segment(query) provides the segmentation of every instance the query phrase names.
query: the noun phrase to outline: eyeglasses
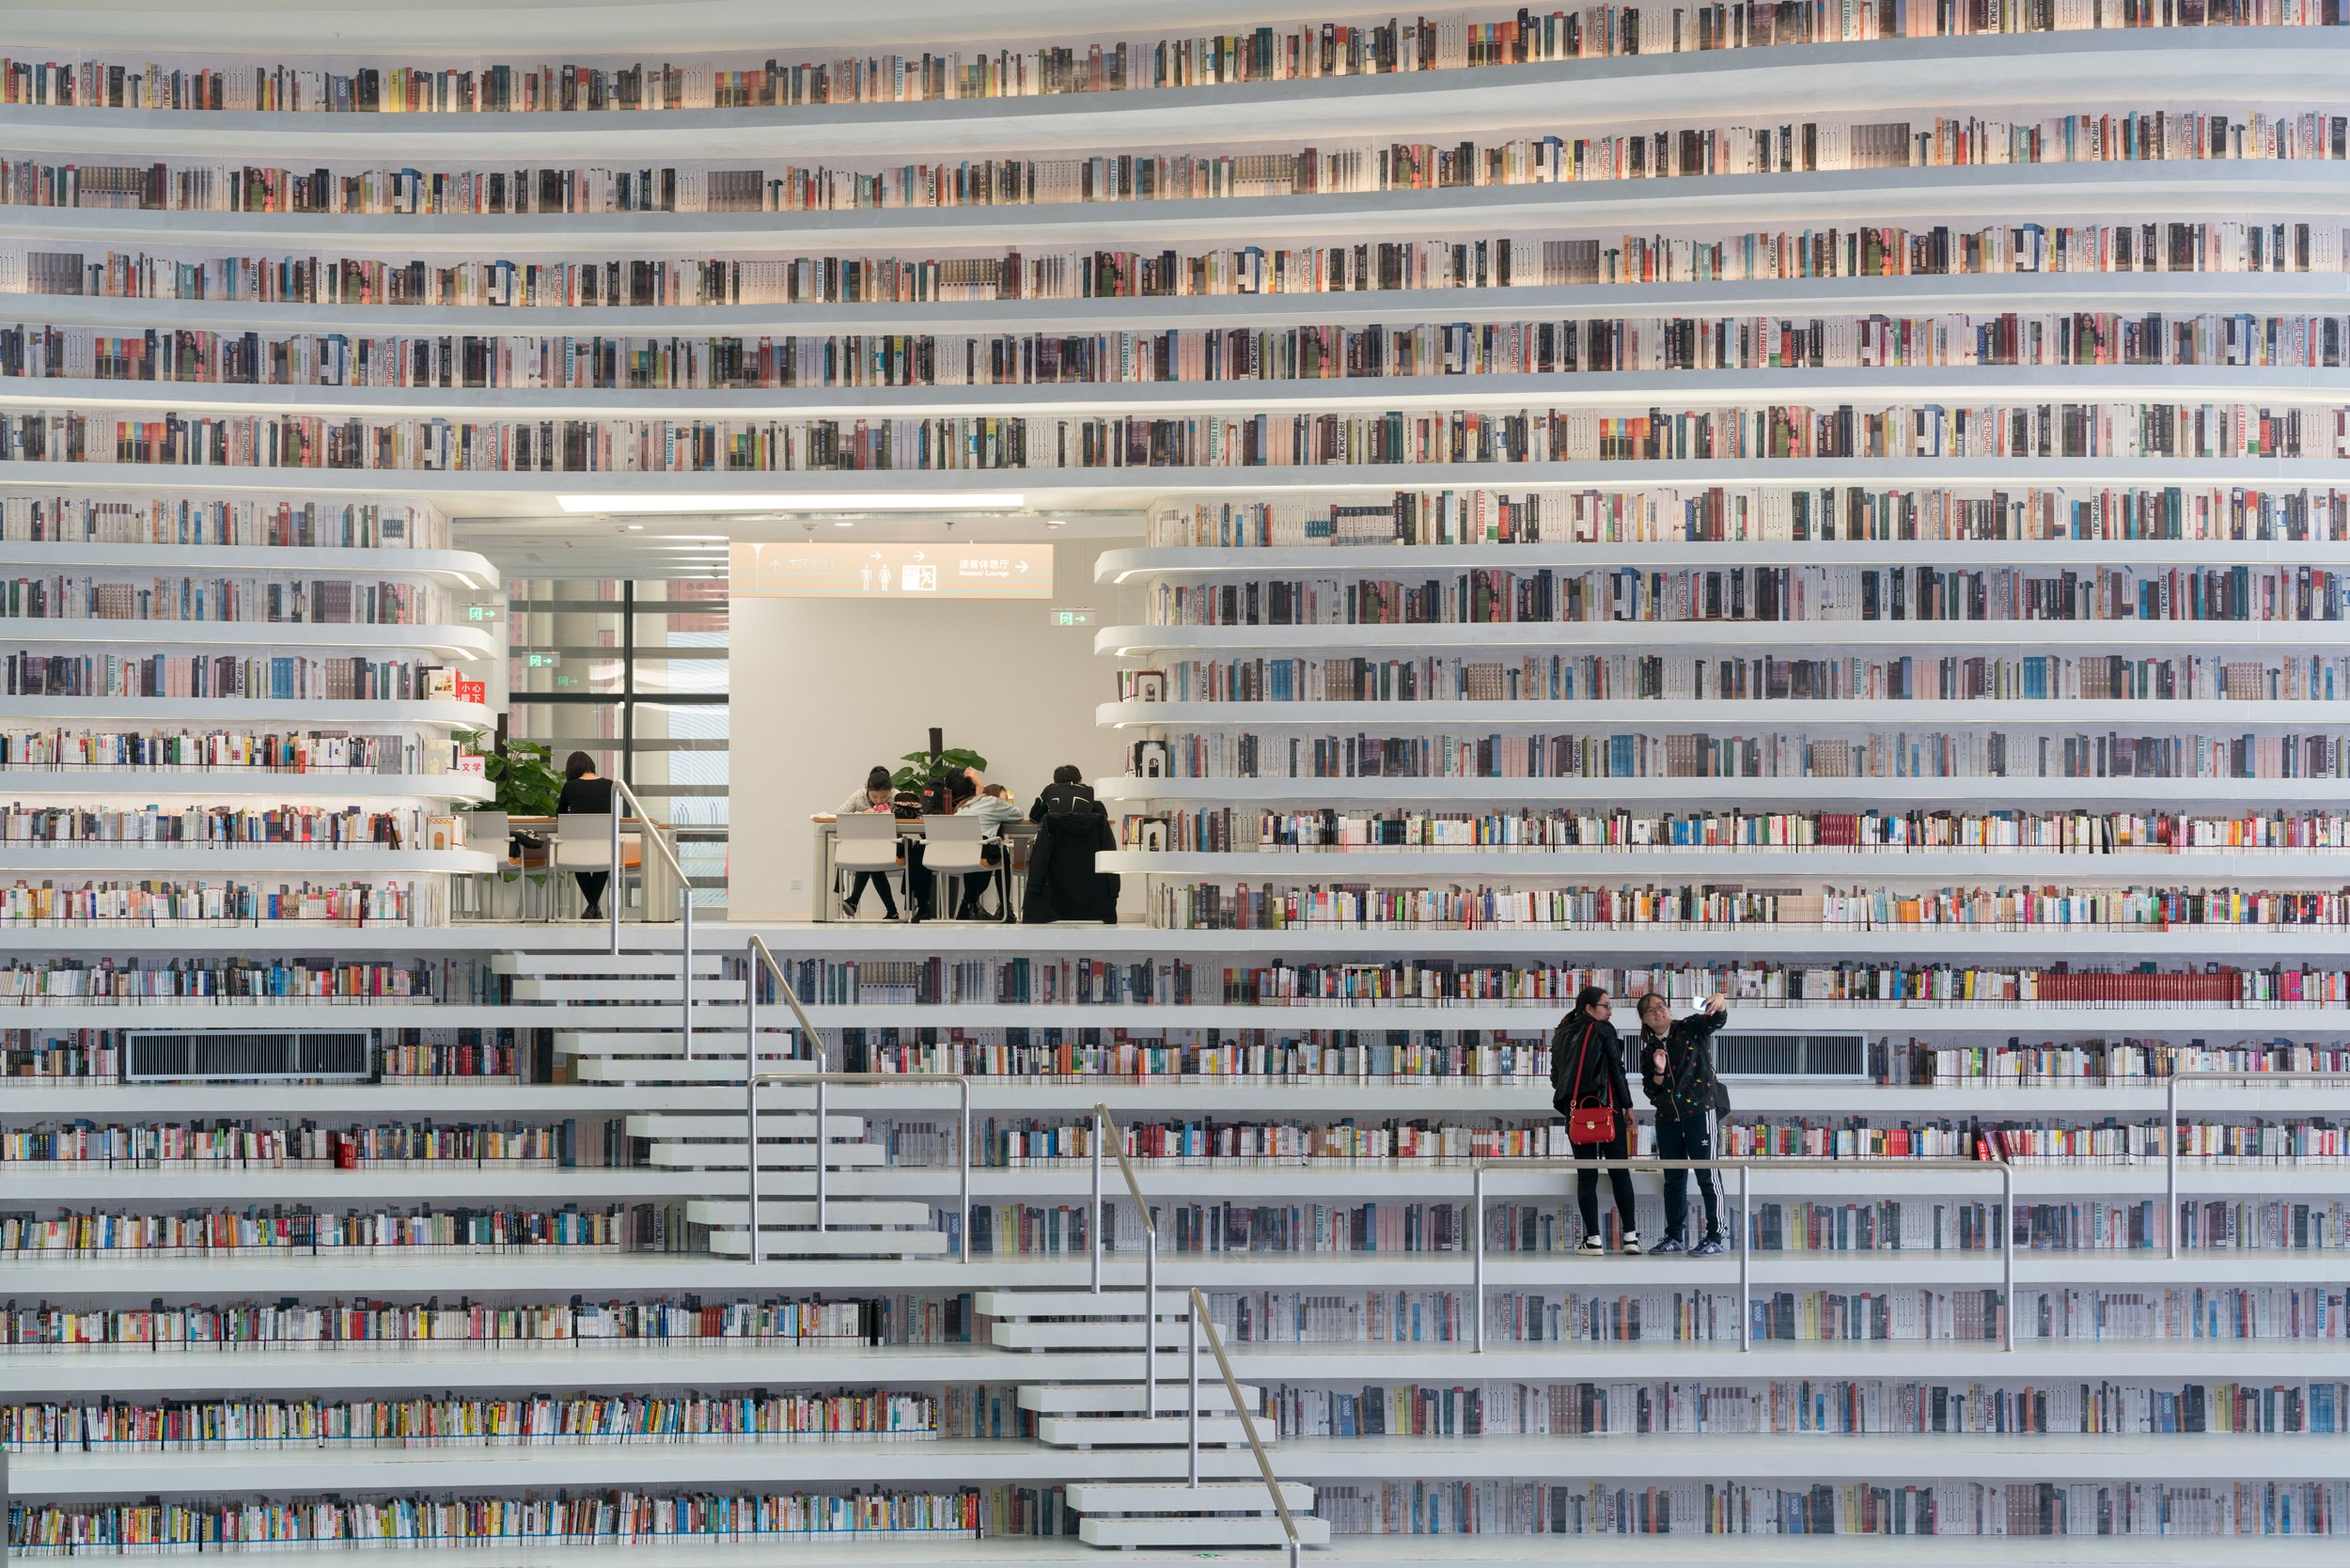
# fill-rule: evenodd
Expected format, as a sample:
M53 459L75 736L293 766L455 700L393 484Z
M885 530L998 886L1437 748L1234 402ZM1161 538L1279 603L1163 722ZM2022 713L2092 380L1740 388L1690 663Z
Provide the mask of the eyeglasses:
M1590 1005L1593 1009L1612 1011L1612 1001L1604 998Z

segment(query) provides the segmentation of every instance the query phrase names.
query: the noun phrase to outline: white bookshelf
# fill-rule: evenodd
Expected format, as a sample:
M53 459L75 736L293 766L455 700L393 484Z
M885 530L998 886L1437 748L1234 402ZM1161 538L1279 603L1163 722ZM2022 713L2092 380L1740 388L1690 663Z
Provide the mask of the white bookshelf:
M1231 150L1781 122L1815 109L1840 123L2171 105L2269 110L2336 101L2350 38L2337 28L2044 33L1629 56L1493 70L1054 98L610 115L352 115L0 108L0 141L54 161L450 167L854 165L1008 152ZM393 496L464 517L532 517L564 494L931 493L1022 490L1032 507L1128 511L1165 498L1383 501L1404 489L1794 487L2343 490L2327 411L2350 401L2341 368L2121 364L749 391L321 387L54 378L0 386L17 413L730 418L1162 414L1572 407L1596 416L1790 402L1962 406L2217 400L2314 416L2304 458L1856 459L692 473L0 463L0 485L33 494ZM1194 1003L854 1002L809 1007L822 1031L932 1031L993 1045L1013 1029L1202 1043L1214 1037L1546 1038L1564 1002L1238 1004L1223 971L1420 958L1469 964L2340 968L2340 928L1312 927L1280 930L706 924L697 944L729 960L693 1009L693 1084L466 1080L196 1085L9 1080L0 1126L507 1122L739 1111L743 952L755 931L788 960L1190 962ZM1523 236L1724 241L1748 228L2306 220L2336 270L2350 168L2330 158L1870 169L1292 196L855 211L409 217L13 206L0 278L29 250L423 261L1025 254ZM2217 271L2016 274L870 305L417 308L0 293L0 317L86 333L969 334L1666 317L2350 312L2350 274ZM104 1504L164 1496L462 1494L598 1487L994 1485L1175 1473L1166 1452L955 1440L23 1454L10 1480L19 1496ZM199 1302L914 1295L1088 1284L1084 1252L754 1263L707 1252L387 1247L12 1255L8 1296L96 1305ZM1131 1379L1133 1356L1020 1356L989 1345L424 1344L311 1352L59 1351L0 1354L0 1383L36 1398L894 1385ZM2267 1434L2209 1437L1283 1441L1279 1473L1331 1488L1397 1481L2038 1482L2340 1480L2341 1440ZM1763 1341L1743 1353L1730 1336L1685 1342L1232 1344L1245 1376L1296 1385L1880 1377L2267 1384L2350 1376L2342 1340L1920 1342ZM1158 627L1120 610L1096 640L1104 671L1192 650L1408 656L1445 648L2337 655L2350 621L1598 622L1428 626ZM1134 734L1718 727L1735 734L1982 729L2268 737L2350 729L2342 701L1104 703L1097 722ZM1121 852L1107 861L1136 883L1600 879L2342 884L2344 855ZM2350 568L2350 544L2218 539L1118 550L1097 580L1136 606L1157 584L1615 567ZM1147 807L1574 803L1705 807L2149 803L2184 812L2335 807L2339 779L1980 777L1102 779L1112 820ZM12 1210L661 1208L739 1195L741 1169L531 1164L0 1166ZM974 1118L1074 1124L1101 1100L1130 1121L1530 1128L1550 1120L1543 1079L1321 1076L977 1077ZM1736 1002L1733 1030L1858 1035L1873 1047L2205 1043L2213 1050L2350 1043L2350 1006ZM552 1031L658 1038L680 1021L673 986L654 978L561 1001L46 1000L0 1007L0 1029ZM290 922L0 925L8 959L447 959L605 951L603 928ZM1736 1079L1740 1116L1786 1122L2145 1124L2164 1117L2170 1085L2122 1077L2040 1085ZM0 768L0 800L194 804L474 803L487 786L420 762L393 773ZM350 576L489 596L496 569L437 536L420 549L9 543L17 572ZM489 850L97 844L0 846L0 878L450 875L489 869ZM319 728L439 745L491 720L469 702L0 699L0 727ZM1147 1160L1141 1177L1160 1203L1461 1205L1469 1168L1433 1161ZM23 648L409 652L473 665L503 655L497 626L13 621L0 629ZM2018 1287L2137 1291L2339 1286L2337 1250L2044 1250L2017 1246ZM1471 1291L1472 1256L1451 1252L1167 1252L1162 1284L1252 1293ZM1761 1252L1745 1261L1758 1293L1994 1289L1998 1249ZM1736 1294L1741 1260L1494 1251L1488 1291ZM1865 1160L1803 1170L1755 1158L1752 1201L1991 1203L1999 1174ZM2185 1161L2178 1190L2199 1203L2350 1203L2350 1163ZM2170 1171L2148 1160L2016 1165L2020 1200L2162 1206ZM2184 1115L2233 1125L2341 1118L2350 1087L2248 1080L2182 1091ZM975 1202L1082 1210L1091 1173L1075 1158L975 1170ZM955 1116L944 1089L841 1090L838 1110L922 1137ZM954 1205L952 1166L843 1169L830 1190ZM1572 1213L1562 1171L1492 1170L1490 1201ZM1369 1560L1473 1560L1454 1543L1366 1539L1340 1549ZM1771 1561L1753 1536L1664 1543L1687 1560ZM1060 1561L1065 1542L988 1543L967 1560ZM569 1546L484 1551L483 1564L569 1561ZM630 952L674 953L679 932L624 929ZM1104 1271L1122 1289L1143 1277L1131 1248ZM1498 1559L1559 1542L1480 1537ZM767 1192L798 1197L804 1172L774 1170ZM631 1548L633 1568L704 1554Z

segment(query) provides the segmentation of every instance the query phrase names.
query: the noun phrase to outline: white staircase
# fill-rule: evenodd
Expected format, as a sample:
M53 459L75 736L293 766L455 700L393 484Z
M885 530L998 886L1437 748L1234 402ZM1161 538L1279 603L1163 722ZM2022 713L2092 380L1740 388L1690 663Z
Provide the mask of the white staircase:
M647 1159L654 1168L709 1174L708 1195L685 1203L685 1220L706 1229L713 1254L743 1258L937 1258L951 1250L928 1201L825 1194L820 1231L817 1173L886 1170L887 1151L870 1140L863 1116L827 1113L822 1126L807 1109L773 1104L786 1093L804 1101L807 1090L786 1089L763 1097L757 1141L760 1198L755 1240L746 1188L747 1143L743 1111L640 1113L626 1119L627 1135L647 1141ZM739 962L730 977L719 953L695 954L691 1057L681 982L685 968L677 949L651 949L619 953L521 950L495 955L494 971L509 976L513 1003L548 1008L556 1049L580 1081L633 1085L739 1084L744 1076L744 981ZM779 1004L760 1012L759 1069L764 1074L811 1070L808 1045L789 1029L791 1012Z
M1065 1499L1079 1515L1079 1539L1102 1547L1198 1549L1283 1546L1288 1539L1252 1456L1230 1394L1203 1345L1201 1377L1197 1392L1199 1483L1188 1482L1194 1393L1187 1381L1188 1297L1179 1291L1160 1291L1153 1311L1140 1290L1000 1290L977 1293L974 1309L993 1322L989 1336L996 1346L1040 1354L1130 1349L1136 1358L1136 1381L1120 1383L1033 1382L1017 1388L1019 1406L1036 1414L1039 1442L1073 1450L1112 1447L1163 1450L1168 1482L1073 1482ZM1305 1544L1327 1544L1328 1524L1305 1515L1314 1501L1311 1486L1285 1482L1280 1489ZM1148 1331L1160 1346L1146 1407L1141 1350ZM1270 1422L1259 1421L1259 1438L1270 1449L1276 1440ZM1259 1388L1243 1384L1240 1397L1252 1403L1261 1398Z
M511 1000L518 1006L545 1005L554 1015L555 1049L580 1082L655 1085L705 1085L741 1082L745 1013L740 967L728 979L723 954L697 952L691 1052L680 994L683 965L674 947L608 953L526 949L497 954L492 959L494 972L511 976ZM760 1071L788 1072L806 1065L807 1047L794 1039L788 1011L779 1007L760 1014Z

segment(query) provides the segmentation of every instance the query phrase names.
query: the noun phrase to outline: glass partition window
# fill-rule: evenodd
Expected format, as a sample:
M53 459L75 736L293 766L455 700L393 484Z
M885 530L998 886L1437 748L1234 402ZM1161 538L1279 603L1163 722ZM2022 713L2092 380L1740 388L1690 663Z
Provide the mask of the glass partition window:
M544 744L558 760L576 749L594 757L599 772L624 779L656 815L673 823L698 907L724 907L727 866L729 660L728 585L722 580L632 581L509 579L508 593L509 735Z

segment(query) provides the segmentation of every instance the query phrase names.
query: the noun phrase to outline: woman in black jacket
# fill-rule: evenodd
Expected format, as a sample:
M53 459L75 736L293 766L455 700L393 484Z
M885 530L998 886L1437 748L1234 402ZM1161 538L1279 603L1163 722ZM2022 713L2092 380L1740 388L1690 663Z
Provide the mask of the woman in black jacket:
M1613 1008L1604 987L1585 986L1578 994L1574 1007L1556 1027L1551 1043L1554 1107L1564 1118L1579 1108L1604 1107L1613 1112L1614 1137L1606 1142L1570 1142L1574 1155L1579 1160L1628 1159L1632 1107L1621 1039L1609 1019ZM1604 1251L1599 1219L1597 1169L1587 1168L1577 1170L1577 1199L1585 1231L1579 1251L1592 1256ZM1614 1201L1623 1226L1622 1250L1631 1255L1642 1250L1637 1228L1634 1193L1629 1172L1620 1168L1608 1171Z

